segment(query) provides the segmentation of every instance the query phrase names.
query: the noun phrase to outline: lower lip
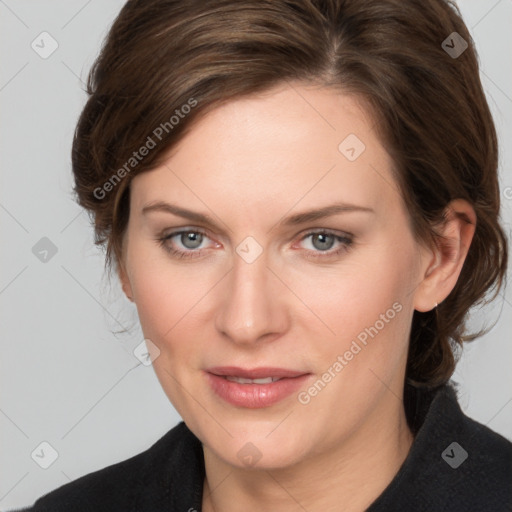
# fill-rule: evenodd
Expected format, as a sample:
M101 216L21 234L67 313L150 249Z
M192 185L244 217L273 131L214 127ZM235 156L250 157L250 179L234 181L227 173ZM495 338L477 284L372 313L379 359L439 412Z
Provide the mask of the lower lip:
M299 391L311 374L307 374L292 378L283 378L277 381L267 384L241 384L236 382L230 381L223 377L207 372L206 373L209 383L215 393L229 403L236 406L254 409L268 407L280 401L295 392Z

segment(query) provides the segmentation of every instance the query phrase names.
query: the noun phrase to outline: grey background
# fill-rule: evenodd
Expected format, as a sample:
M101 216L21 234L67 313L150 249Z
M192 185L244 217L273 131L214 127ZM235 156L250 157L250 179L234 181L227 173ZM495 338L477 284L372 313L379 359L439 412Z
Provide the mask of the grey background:
M104 278L102 253L95 247L87 215L74 203L71 192L70 149L76 119L85 101L83 82L108 29L124 1L75 0L31 1L0 0L0 33L2 56L0 63L1 147L0 221L2 234L0 288L1 333L0 386L0 510L32 504L37 497L67 482L145 450L180 420L163 392L151 367L142 365L131 352L144 339L137 322L135 307L124 298L117 283ZM467 347L453 379L462 385L461 407L468 415L512 440L512 387L510 382L512 294L509 286L490 307L473 315L470 324L476 327L497 322L488 335ZM512 78L509 54L512 46L512 0L465 0L458 3L476 42L481 61L482 80L495 118L501 144L501 175L504 225L510 237L512 214L512 181L510 143L512 139ZM30 46L42 31L50 33L60 46L51 56L44 60ZM47 469L42 469L30 455L45 440L58 452L58 459ZM58 251L42 263L32 249L44 236L50 239ZM129 333L115 336L112 330L129 329Z

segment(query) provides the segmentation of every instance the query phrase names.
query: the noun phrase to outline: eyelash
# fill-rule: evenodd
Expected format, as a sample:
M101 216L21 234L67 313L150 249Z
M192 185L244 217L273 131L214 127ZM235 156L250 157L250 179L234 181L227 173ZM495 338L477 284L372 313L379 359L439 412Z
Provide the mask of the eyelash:
M342 244L340 248L335 250L321 251L306 251L313 254L306 255L306 259L313 260L333 258L347 252L352 249L353 241L353 235L341 236L330 230L326 229L322 229L309 232L300 239L301 242L311 236L321 234L333 236L336 240ZM184 233L192 233L201 234L206 237L208 237L207 233L199 229L182 229L157 238L157 242L162 246L167 253L178 259L183 259L201 257L203 250L191 250L183 251L170 248L167 243L171 239Z

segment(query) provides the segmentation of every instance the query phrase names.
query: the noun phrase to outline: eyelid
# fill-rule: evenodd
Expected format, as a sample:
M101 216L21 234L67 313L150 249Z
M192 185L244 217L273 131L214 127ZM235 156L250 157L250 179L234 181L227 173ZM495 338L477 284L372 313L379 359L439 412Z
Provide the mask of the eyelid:
M297 235L301 238L298 239L301 240L311 235L318 234L327 234L336 237L349 239L353 239L354 237L353 233L327 228L323 228L310 228L304 231L303 234Z
M198 233L211 240L213 240L208 233L208 231L202 228L194 227L186 227L182 228L178 228L174 230L169 231L167 234L165 230L156 238L161 239L168 240L177 236L184 233ZM194 251L190 250L186 252L198 252L204 250L204 249Z
M331 249L324 251L316 251L305 249L306 253L311 256L306 255L306 258L311 259L326 259L337 256L342 252L347 251L352 247L355 238L353 234L348 232L342 232L327 228L310 228L303 234L298 236L300 237L297 243L299 243L311 236L318 234L322 234L332 236L342 246L335 249Z
M333 237L342 244L342 247L337 249L331 249L324 251L316 251L305 249L305 252L313 256L305 256L310 259L321 258L328 258L338 255L340 252L348 250L353 243L354 239L354 234L347 232L342 232L332 229L318 227L320 228L310 228L297 235L299 243L311 236L317 234L325 234ZM211 240L207 230L198 227L187 226L173 229L166 234L165 229L156 239L166 251L179 257L199 258L207 249L190 250L174 249L167 246L166 242L176 236L186 233L198 233Z

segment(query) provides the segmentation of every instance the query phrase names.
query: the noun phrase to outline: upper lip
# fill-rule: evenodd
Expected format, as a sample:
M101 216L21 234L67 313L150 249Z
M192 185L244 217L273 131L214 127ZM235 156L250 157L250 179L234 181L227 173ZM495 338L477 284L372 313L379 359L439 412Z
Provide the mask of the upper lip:
M260 367L251 369L247 369L233 366L227 366L223 367L213 367L206 370L210 373L220 376L231 376L251 379L255 379L271 377L286 378L292 378L307 374L308 372L272 367Z

